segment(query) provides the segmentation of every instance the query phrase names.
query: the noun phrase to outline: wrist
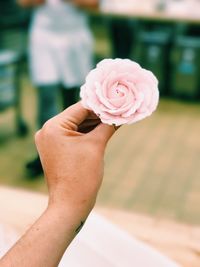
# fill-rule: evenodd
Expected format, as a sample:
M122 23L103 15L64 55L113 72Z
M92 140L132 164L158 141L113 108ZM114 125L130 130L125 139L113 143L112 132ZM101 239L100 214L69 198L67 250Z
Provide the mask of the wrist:
M68 207L67 205L63 205L62 203L49 203L49 204L46 211L51 218L55 218L57 221L58 226L71 232L72 236L72 237L76 235L82 227L84 224L90 212L83 211L83 210L77 207L73 206Z
M87 196L81 197L80 194L77 198L71 197L67 197L61 192L54 192L50 191L49 198L48 207L51 211L52 210L59 215L63 216L63 219L70 217L75 220L79 220L82 219L87 218L94 206L96 201L96 195L92 196Z

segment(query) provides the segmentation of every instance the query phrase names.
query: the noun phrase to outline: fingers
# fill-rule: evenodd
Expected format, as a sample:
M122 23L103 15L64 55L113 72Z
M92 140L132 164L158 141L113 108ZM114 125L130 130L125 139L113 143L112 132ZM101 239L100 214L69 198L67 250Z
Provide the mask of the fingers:
M77 126L81 124L88 116L90 112L81 105L81 102L79 102L71 106L59 114L58 117L62 118L62 120L67 122L68 121L76 125Z
M97 119L86 119L83 123L79 125L78 130L79 132L84 133L88 133L93 130L93 129L97 127L97 125L101 123L100 119L99 118Z
M116 130L113 126L101 123L94 129L94 130L89 133L89 134L94 136L94 137L100 141L101 141L106 145L109 140L115 132Z
M87 133L92 137L98 140L103 142L105 146L106 144L118 128L113 126L114 125L109 125L101 123L97 126L96 125L100 122L96 116L95 114L95 119L91 119L91 122L88 122L90 124L87 124L87 120L85 120L91 117L91 112L83 107L80 102L77 103L71 106L62 112L57 116L55 117L59 118L68 125L69 128L73 130L81 130L81 127L84 126L83 132ZM77 127L73 127L74 124ZM83 126L81 124L84 122ZM94 130L93 128L96 126Z

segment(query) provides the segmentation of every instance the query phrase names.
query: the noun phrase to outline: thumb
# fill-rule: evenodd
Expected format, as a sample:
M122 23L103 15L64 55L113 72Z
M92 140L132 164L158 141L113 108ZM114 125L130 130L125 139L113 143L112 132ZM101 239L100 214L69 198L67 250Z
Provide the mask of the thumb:
M78 126L87 118L90 113L89 114L89 110L85 109L82 105L81 102L77 102L77 103L69 107L60 113L60 114L56 116L59 117L64 121L66 122L70 122L77 126Z
M109 140L115 132L116 130L114 126L101 123L94 129L94 130L89 133L90 134L94 136L95 136L96 139L101 142L101 141L106 145Z

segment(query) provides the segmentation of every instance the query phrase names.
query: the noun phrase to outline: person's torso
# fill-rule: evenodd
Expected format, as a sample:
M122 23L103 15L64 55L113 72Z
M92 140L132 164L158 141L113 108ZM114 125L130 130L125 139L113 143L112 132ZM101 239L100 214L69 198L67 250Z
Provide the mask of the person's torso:
M74 32L75 31L79 31L84 28L87 27L87 16L83 13L77 8L71 4L67 3L62 0L47 0L45 4L38 7L36 9L34 12L32 23L32 30L37 30L51 33L58 34L65 33L70 31Z

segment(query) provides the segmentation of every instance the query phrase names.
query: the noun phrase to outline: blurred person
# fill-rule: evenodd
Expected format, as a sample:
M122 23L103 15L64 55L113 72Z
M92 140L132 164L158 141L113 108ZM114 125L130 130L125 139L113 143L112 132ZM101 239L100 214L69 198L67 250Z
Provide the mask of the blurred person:
M30 228L25 234L0 261L0 267L7 267L13 266L18 267L53 267L57 266L67 248L76 235L81 229L88 216L95 204L96 199L103 177L103 162L104 154L107 143L115 131L115 127L100 123L94 116L92 120L91 114L88 110L84 109L79 102L64 111L47 122L39 132L35 135L36 144L44 170L49 192L49 198L48 207L37 221ZM91 131L91 125L93 125L93 129Z
M131 19L125 18L115 18L113 17L109 19L108 23L108 27L110 36L112 51L112 57L115 58L130 58L133 46L134 36L134 23Z
M112 57L115 58L130 58L131 56L132 51L133 47L133 43L135 39L135 31L138 26L136 21L129 17L124 16L124 12L125 8L127 11L131 8L132 10L133 4L131 1L127 1L127 0L122 1L116 0L118 1L101 0L100 3L101 11L105 12L109 11L114 14L109 16L111 17L106 17L107 27L108 25L108 31L110 39L112 52ZM116 12L117 16L114 15Z
M65 109L77 101L79 89L83 83L87 74L93 66L93 41L87 20L87 16L79 7L96 4L97 0L73 0L69 1L65 0L17 0L22 5L28 7L35 7L30 30L30 36L29 59L32 83L37 87L38 109L38 124L40 128L49 119L58 113L58 106L57 99L58 93L62 87L63 105ZM34 177L42 173L42 165L38 156L33 161L29 162L26 166L30 176Z

